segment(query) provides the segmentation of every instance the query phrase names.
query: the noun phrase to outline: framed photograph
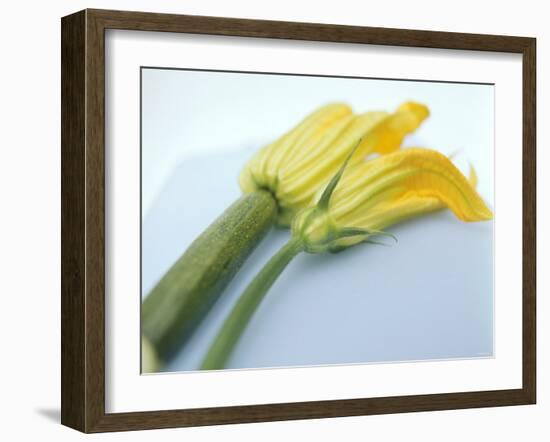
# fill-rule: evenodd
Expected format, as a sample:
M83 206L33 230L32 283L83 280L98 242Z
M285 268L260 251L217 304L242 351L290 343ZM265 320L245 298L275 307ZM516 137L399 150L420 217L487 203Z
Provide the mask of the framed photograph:
M87 10L62 18L62 423L84 432L97 432L530 404L536 399L535 293L536 277L535 38L99 10Z

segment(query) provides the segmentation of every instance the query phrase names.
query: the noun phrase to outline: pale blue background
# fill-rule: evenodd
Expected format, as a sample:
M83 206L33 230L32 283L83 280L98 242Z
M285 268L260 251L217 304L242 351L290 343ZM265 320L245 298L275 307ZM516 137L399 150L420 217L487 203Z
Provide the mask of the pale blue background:
M480 177L480 191L491 207L493 200L493 86L479 85L336 79L157 70L143 70L143 175L142 297L145 295L198 234L240 195L236 179L239 170L256 149L284 131L319 104L332 100L347 101L358 111L393 108L409 98L428 103L433 115L406 144L436 148L445 153L460 149L464 158L473 162ZM490 357L493 353L493 222L463 224L446 211L390 228L400 241L390 247L362 245L336 255L302 255L292 262L262 303L229 361L229 368L242 368L405 361L432 359ZM254 253L188 343L166 370L175 371L197 368L221 324L241 292L270 256L288 239L288 231L276 228Z

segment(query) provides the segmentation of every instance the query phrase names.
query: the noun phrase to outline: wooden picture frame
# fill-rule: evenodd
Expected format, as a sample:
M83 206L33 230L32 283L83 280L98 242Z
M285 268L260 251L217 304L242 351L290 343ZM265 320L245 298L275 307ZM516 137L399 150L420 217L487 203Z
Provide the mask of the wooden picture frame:
M535 69L536 43L534 38L301 23L101 10L86 10L62 18L62 341L62 424L86 432L96 432L303 419L529 404L534 404L536 396L536 311L535 302L536 280L536 73ZM517 53L522 55L523 77L523 343L522 355L523 385L519 389L288 403L123 413L105 413L105 82L105 29L152 31L345 43Z

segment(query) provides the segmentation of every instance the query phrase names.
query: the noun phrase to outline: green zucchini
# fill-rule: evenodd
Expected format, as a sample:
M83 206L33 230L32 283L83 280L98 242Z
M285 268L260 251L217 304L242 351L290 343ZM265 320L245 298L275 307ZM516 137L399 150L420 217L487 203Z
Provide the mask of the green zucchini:
M207 313L247 258L273 225L277 217L277 202L269 191L259 190L243 196L234 203L195 240L156 285L143 302L141 314L143 338L152 345L161 364L169 359L179 347L183 345Z

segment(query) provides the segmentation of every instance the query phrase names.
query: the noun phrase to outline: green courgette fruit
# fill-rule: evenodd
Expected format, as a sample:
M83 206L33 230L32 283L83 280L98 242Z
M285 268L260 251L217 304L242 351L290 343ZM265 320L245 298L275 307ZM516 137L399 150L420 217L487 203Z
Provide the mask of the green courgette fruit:
M277 213L277 203L270 192L259 190L243 196L233 204L196 239L163 277L143 301L141 315L143 336L154 348L161 363L167 361L180 346L184 344L250 254L276 221Z

